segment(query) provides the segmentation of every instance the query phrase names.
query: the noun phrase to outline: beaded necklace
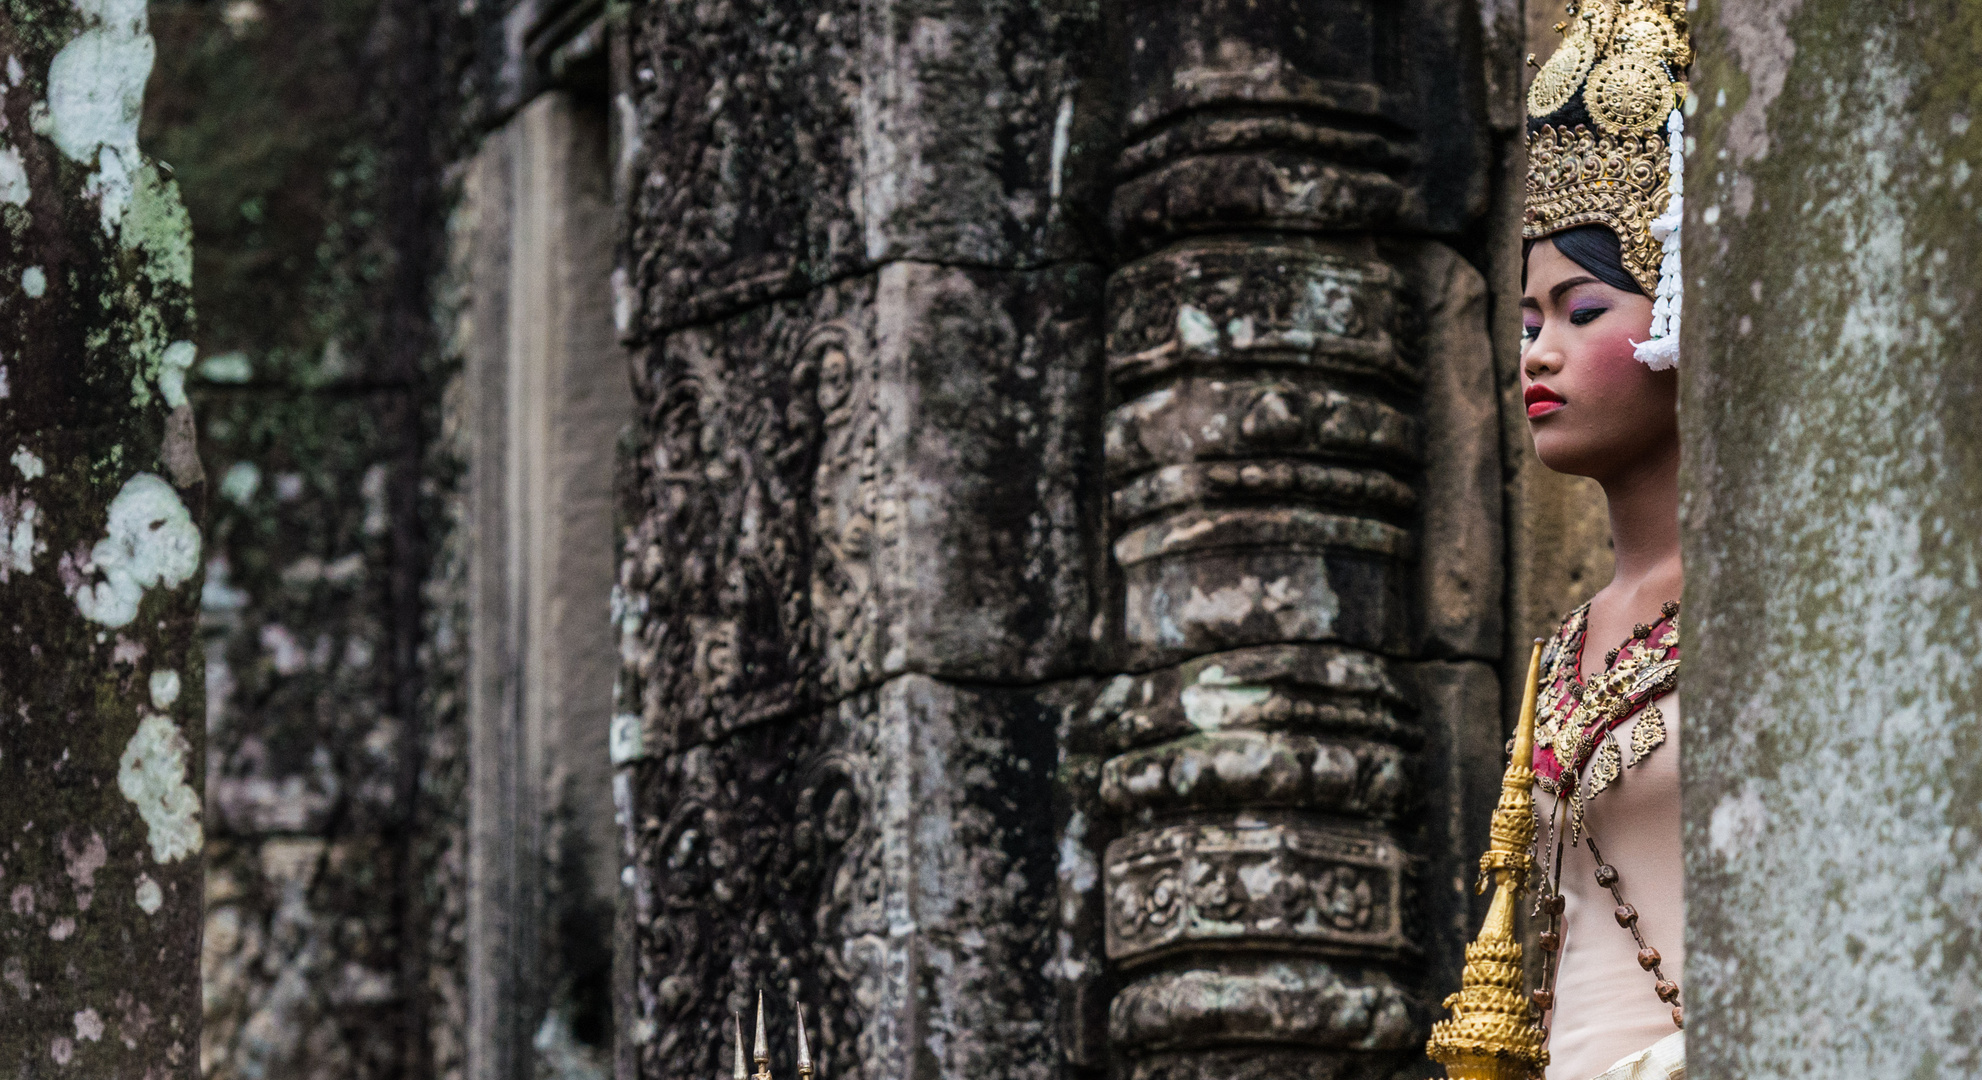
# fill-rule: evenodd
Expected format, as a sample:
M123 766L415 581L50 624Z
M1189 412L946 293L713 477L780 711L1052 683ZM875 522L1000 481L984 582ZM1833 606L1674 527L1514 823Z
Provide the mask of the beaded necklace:
M1671 1006L1674 1026L1684 1030L1679 985L1663 975L1661 954L1643 937L1636 909L1624 900L1619 872L1603 859L1594 836L1585 836L1584 808L1618 778L1622 769L1638 765L1665 741L1664 715L1649 703L1676 687L1679 661L1678 603L1667 602L1658 623L1634 626L1632 638L1606 655L1604 670L1585 681L1579 671L1587 631L1588 603L1574 611L1544 649L1536 718L1534 768L1538 785L1557 798L1537 865L1541 878L1534 914L1548 920L1538 939L1544 953L1541 987L1533 992L1534 1003L1544 1015L1552 1011L1561 942L1560 921L1566 905L1560 889L1564 844L1561 819L1566 805L1570 819L1568 843L1586 842L1597 862L1596 882L1612 894L1615 919L1637 942L1639 966L1654 976L1657 998ZM1639 716L1631 732L1628 762L1609 735L1634 715ZM1585 765L1591 766L1587 793L1578 779Z

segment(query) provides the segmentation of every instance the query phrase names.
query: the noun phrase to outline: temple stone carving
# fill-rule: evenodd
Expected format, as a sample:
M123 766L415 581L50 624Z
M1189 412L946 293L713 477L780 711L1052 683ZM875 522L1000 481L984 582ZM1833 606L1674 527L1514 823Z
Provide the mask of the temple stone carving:
M619 605L624 663L613 742L629 863L621 1069L649 1077L720 1069L727 1017L758 986L818 1006L821 1068L844 1076L1254 1073L1381 1076L1415 1067L1429 999L1463 939L1465 875L1497 769L1503 582L1501 439L1487 281L1451 244L1486 213L1492 179L1476 14L1451 4L954 5L900 0L857 8L828 4L636 9L622 78L631 241L619 273L623 338L633 350L642 421L626 455Z
M1418 1068L1428 973L1452 951L1448 912L1464 912L1460 833L1424 831L1426 809L1449 814L1468 794L1453 743L1493 743L1503 578L1497 418L1484 279L1439 239L1479 212L1485 174L1478 84L1462 78L1450 12L1432 4L1127 5L1121 26L1124 116L1108 221L1125 262L1108 279L1106 348L1111 406L1103 433L1112 561L1107 663L1121 667L1070 732L1070 745L1097 758L1109 842L1095 845L1105 929L1106 1031L1081 1040L1085 1063L1140 1078L1242 1075L1377 1076Z

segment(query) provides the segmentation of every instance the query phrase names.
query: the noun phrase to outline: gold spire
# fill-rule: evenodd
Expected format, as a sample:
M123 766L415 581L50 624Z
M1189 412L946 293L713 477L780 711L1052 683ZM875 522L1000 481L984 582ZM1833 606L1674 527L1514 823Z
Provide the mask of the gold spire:
M754 1056L756 1070L753 1080L770 1080L768 1039L766 1029L762 990L758 994L756 1016Z
M797 1070L800 1080L812 1080L814 1065L811 1055L805 1029L805 1019L802 1005L794 1003L796 1013L797 1035Z
M732 1013L735 1028L735 1059L733 1080L771 1080L769 1042L764 1007L764 997L761 989L757 995L754 1044L755 1073L748 1072L743 1023L739 1014ZM797 1080L810 1080L814 1077L816 1065L806 1032L804 1007L794 1000L797 1031Z
M1481 875L1477 890L1484 891L1490 873L1497 888L1480 935L1466 950L1461 990L1444 1001L1452 1016L1434 1025L1426 1054L1445 1067L1450 1080L1538 1080L1548 1061L1545 1036L1523 991L1522 950L1514 935L1515 906L1533 862L1530 851L1535 835L1532 783L1533 736L1542 641L1535 640L1510 761L1504 775L1501 796L1492 820L1490 849L1480 858Z

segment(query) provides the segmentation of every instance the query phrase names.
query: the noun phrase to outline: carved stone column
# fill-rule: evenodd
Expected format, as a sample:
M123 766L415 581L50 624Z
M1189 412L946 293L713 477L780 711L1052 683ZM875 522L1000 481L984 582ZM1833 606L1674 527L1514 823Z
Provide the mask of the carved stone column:
M1100 528L1101 268L1080 228L1093 186L1078 100L1098 23L1084 2L746 2L635 7L617 107L627 135L631 240L620 276L622 333L633 349L641 414L622 480L625 514L618 596L624 662L612 742L625 835L623 940L634 966L620 1001L621 1077L713 1076L726 1066L729 1014L767 991L776 1075L791 1074L790 998L808 1004L822 1078L1046 1080L1058 1060L1054 1020L1056 727L1090 671Z
M1102 826L1081 822L1081 843L1096 860L1108 977L1107 1041L1118 1073L1132 1077L1381 1076L1421 1067L1427 971L1449 966L1467 919L1460 878L1484 824L1499 754L1496 660L1502 611L1498 425L1483 278L1438 238L1462 230L1484 206L1480 71L1461 44L1459 4L1197 0L1124 5L1125 124L1109 223L1130 260L1108 280L1106 347L1112 399L1104 440L1116 597L1110 643L1122 668L1068 740L1095 761Z

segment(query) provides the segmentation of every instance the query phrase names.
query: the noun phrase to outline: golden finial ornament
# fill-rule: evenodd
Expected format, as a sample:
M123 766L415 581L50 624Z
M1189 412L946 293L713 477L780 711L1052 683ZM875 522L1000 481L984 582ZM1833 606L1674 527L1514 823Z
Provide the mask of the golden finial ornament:
M753 1080L772 1080L769 1068L769 1052L762 991L759 991L757 998L754 1049L753 1055L756 1068Z
M744 1029L740 1014L732 1014L735 1032L735 1053L732 1080L771 1080L769 1044L762 991L757 996L754 1043L754 1050L746 1056ZM797 1026L797 1068L798 1080L813 1080L815 1063L805 1029L805 1014L802 1006L794 1002ZM754 1059L755 1073L750 1072L748 1063Z
M795 1004L797 1032L797 1070L800 1080L812 1080L814 1070L814 1066L806 1034L803 1006Z
M1504 775L1501 795L1492 819L1489 850L1481 857L1478 891L1484 891L1490 874L1497 888L1479 937L1466 950L1461 989L1443 1002L1452 1015L1434 1025L1427 1047L1427 1056L1444 1066L1449 1080L1538 1080L1548 1062L1546 1036L1523 989L1522 948L1515 936L1515 907L1532 866L1531 848L1535 835L1532 758L1542 640L1535 640L1510 760Z

